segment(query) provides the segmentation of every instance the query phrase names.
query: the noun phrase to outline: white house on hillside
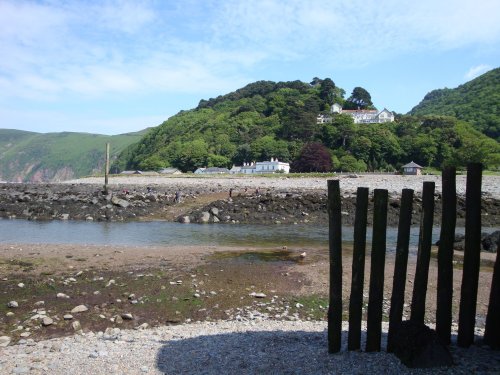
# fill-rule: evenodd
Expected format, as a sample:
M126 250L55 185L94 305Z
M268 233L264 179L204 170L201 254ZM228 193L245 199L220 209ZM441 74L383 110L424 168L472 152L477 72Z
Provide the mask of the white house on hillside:
M271 161L265 161L253 163L244 163L244 165L240 167L235 166L231 169L231 173L255 174L274 173L289 173L290 169L289 163L281 162L277 159L271 158Z
M343 110L341 105L335 102L330 109L330 114L340 113L349 114L353 119L355 123L377 123L394 122L394 114L385 108L381 111L373 110ZM317 118L317 123L331 122L331 116L320 114Z

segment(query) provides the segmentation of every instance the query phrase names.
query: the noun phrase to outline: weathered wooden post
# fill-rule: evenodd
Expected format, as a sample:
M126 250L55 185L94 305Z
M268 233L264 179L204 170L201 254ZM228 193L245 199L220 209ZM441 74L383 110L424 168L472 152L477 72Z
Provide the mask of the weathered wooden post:
M485 343L493 348L500 348L500 259L497 249L497 254L494 269L491 288L490 295L484 338ZM500 241L498 241L498 246L500 246Z
M456 221L456 204L457 200L456 193L456 170L453 166L443 169L442 176L442 216L438 256L437 306L436 311L436 333L444 344L450 344L451 340L452 308L453 284L453 258Z
M110 143L106 143L106 152L105 171L105 180L104 189L106 196L108 193L108 183L109 167L110 147Z
M340 351L341 347L342 311L342 239L341 234L342 230L341 221L341 200L339 180L328 180L327 184L328 188L328 203L329 225L329 243L330 265L330 273L328 321L328 349L329 353L335 353Z
M393 347L394 333L401 324L404 305L404 298L407 270L410 235L412 213L413 195L414 191L411 189L403 189L402 194L398 227L398 232L396 250L396 255L394 269L394 275L389 321L389 325L387 351L392 353Z
M383 299L383 291L385 263L386 243L387 213L388 195L388 191L383 189L374 189L374 206L373 229L370 276L369 297L367 323L367 332L366 351L380 351L381 343L381 331Z
M349 308L348 350L356 350L360 349L363 295L365 264L366 240L367 220L368 198L369 188L358 187L357 192L354 228L354 237L353 254L351 290Z
M459 317L459 323L457 343L461 347L468 347L474 342L474 332L478 285L480 261L481 239L481 197L482 165L479 163L470 163L467 168L466 198L465 240L463 271Z
M427 181L423 183L422 204L422 214L419 237L418 251L411 308L411 320L420 323L424 323L426 295L427 289L429 267L432 242L432 234L434 207L434 199L435 183Z

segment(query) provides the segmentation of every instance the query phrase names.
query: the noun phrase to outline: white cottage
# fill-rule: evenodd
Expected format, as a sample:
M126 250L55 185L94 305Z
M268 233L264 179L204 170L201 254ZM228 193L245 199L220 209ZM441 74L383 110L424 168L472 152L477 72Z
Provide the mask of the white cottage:
M289 173L290 169L289 163L281 162L277 159L271 158L271 161L256 162L250 163L244 163L244 165L240 167L233 167L233 169L239 168L237 173L250 174L278 173Z

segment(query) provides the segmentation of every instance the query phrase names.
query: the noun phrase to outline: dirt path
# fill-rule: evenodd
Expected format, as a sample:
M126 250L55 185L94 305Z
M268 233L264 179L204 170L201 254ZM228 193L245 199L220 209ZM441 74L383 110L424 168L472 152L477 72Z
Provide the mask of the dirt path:
M161 214L161 219L169 221L173 221L177 218L184 213L190 212L193 210L201 208L215 201L227 198L228 194L220 192L220 193L199 194L195 197L183 198L181 196L181 202L170 206L167 206Z

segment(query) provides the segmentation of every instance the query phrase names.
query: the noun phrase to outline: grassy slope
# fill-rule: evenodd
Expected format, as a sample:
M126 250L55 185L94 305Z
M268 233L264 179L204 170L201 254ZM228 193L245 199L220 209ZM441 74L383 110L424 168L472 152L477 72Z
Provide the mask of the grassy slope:
M111 144L111 154L113 158L125 148L141 139L146 131L111 136L83 133L64 132L60 133L36 133L7 129L0 129L0 174L4 180L8 180L23 171L24 180L28 180L39 169L50 170L52 174L62 168L69 168L73 170L75 177L91 174L92 172L101 168L104 162L106 141ZM35 166L28 172L30 165Z
M409 114L414 115L442 115L453 116L459 119L469 122L485 134L500 141L500 68L496 68L468 82L453 89L444 89L434 90L427 94L421 102L411 110Z

